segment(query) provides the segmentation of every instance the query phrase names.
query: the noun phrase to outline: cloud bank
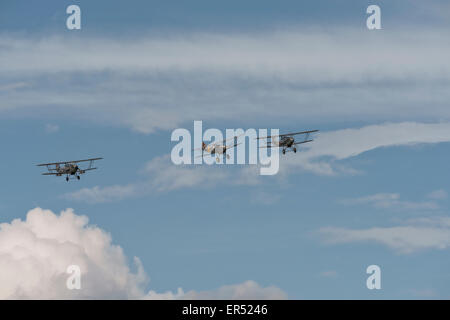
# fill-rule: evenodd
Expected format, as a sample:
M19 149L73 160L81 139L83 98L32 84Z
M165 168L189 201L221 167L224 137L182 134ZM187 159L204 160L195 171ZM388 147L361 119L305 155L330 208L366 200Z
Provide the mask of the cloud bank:
M158 293L154 291L145 292L145 287L149 279L138 258L134 257L135 273L130 268L125 255L121 247L113 244L110 235L99 227L89 225L87 216L76 215L72 209L67 209L58 215L49 210L36 208L28 212L25 220L16 219L9 223L0 223L0 299L194 299L283 299L287 297L283 291L275 287L262 287L252 280L240 284L225 286L209 291L189 291L185 293L180 287L177 292ZM81 270L81 290L69 290L65 285L70 275L65 272L70 265L78 265Z
M0 112L10 112L26 116L38 116L35 110L39 108L39 116L66 117L127 127L142 133L150 133L156 130L170 130L195 119L210 121L239 121L243 123L272 119L272 123L285 123L287 114L293 124L299 121L339 123L345 121L422 121L450 120L449 102L450 66L448 58L450 47L442 29L428 29L369 33L365 30L339 29L332 31L302 28L272 32L230 34L222 33L187 33L160 37L153 35L132 39L65 38L53 36L37 39L0 34L0 67L2 71L0 86Z

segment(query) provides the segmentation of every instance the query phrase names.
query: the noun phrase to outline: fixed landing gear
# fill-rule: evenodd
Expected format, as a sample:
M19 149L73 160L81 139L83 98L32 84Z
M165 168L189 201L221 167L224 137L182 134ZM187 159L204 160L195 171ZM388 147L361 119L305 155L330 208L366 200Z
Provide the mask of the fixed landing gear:
M285 149L282 149L282 154L285 155L286 151Z
M68 183L69 180L69 176L66 176L66 180Z
M77 176L77 179L80 180L80 176Z
M298 152L297 151L296 147L293 148L294 153Z

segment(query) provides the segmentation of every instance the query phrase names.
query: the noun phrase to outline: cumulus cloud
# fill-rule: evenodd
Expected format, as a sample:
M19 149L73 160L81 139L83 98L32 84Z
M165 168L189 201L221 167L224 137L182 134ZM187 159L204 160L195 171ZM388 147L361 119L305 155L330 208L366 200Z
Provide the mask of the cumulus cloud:
M450 247L450 217L434 217L432 218L425 218L410 220L403 225L388 227L376 227L364 229L352 229L333 227L324 227L318 230L327 244L338 244L358 242L373 242L380 243L400 253L406 254L427 249L438 249L442 250Z
M25 220L16 219L9 223L0 223L0 291L0 298L5 299L30 298L43 299L90 298L136 298L145 294L140 287L146 282L146 276L138 259L135 259L137 270L135 274L131 271L121 247L112 244L111 237L108 233L97 227L88 225L88 217L76 215L72 209L68 209L57 215L50 211L38 208L29 211ZM82 271L82 290L67 290L66 283L69 276L66 272L69 265L78 265Z
M226 299L237 300L267 300L265 299L276 300L287 299L287 294L279 288L273 286L263 287L254 281L249 280L239 284L223 286L217 289L204 291L189 291L185 293L181 288L175 293L170 292L162 293L151 291L146 295L145 299L179 299L202 300L222 300Z
M35 109L39 107L42 114L50 114L129 127L144 134L157 130L169 130L193 119L217 121L263 121L268 118L277 123L285 122L287 113L291 121L325 122L394 120L399 121L425 120L429 121L450 120L450 112L446 105L449 99L450 67L447 57L450 47L442 30L408 30L404 32L374 33L359 30L343 29L329 31L302 28L272 32L228 34L185 33L162 37L144 36L133 40L96 38L71 39L53 36L38 39L22 38L5 34L0 34L0 67L6 82L13 83L26 76L29 86L3 94L0 89L0 111L18 112L22 115L36 116Z
M239 284L221 287L215 290L201 292L191 291L185 292L180 287L177 292L158 293L152 290L146 293L145 288L149 279L139 259L134 257L135 272L132 271L121 247L112 243L111 236L100 228L89 224L86 216L76 215L72 209L67 209L58 215L49 210L36 208L28 212L25 220L16 219L9 223L0 223L0 299L144 299L283 299L287 297L283 291L275 287L262 287L255 282L249 281ZM65 284L70 275L65 272L70 265L79 265L81 272L81 290L69 290Z

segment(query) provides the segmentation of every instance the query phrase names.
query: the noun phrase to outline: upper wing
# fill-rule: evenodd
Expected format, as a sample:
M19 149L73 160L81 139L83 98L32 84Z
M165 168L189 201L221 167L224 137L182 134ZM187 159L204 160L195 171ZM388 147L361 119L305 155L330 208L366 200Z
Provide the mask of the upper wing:
M81 160L71 161L56 162L52 163L47 163L39 164L36 166L43 166L56 165L72 163L76 163L83 162L99 160L104 159L99 157L100 158L94 158Z
M86 172L86 171L98 169L95 167L93 168L79 169L79 172L82 174Z
M307 134L317 132L320 130L308 130L310 131L305 131L292 133L282 134L280 135L281 137L286 136L290 136L302 134Z
M53 163L47 163L39 164L36 166L43 166L56 165L70 163L68 162L57 162Z
M80 160L65 162L68 163L74 163L85 162L99 160L104 159L100 157L99 158L95 158Z
M277 135L263 137L259 137L256 139L264 139L278 137L283 137L296 135L303 134L307 134L317 132L320 130L308 130L310 131L305 131L299 132L289 133Z

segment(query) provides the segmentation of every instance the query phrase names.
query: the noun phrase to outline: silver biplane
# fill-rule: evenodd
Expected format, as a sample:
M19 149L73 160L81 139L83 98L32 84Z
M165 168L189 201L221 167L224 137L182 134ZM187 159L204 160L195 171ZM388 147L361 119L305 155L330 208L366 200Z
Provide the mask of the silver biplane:
M284 154L290 150L296 153L297 151L297 145L314 141L311 139L309 139L310 134L320 130L311 130L309 131L297 132L293 133L289 133L271 136L261 137L256 138L259 139L271 139L266 143L268 144L260 147L261 148L275 148L277 147L282 148L282 153ZM304 140L300 141L295 141L295 135L305 135Z
M237 140L238 136L234 136L234 137L227 139L226 139L221 142L213 142L209 144L202 142L202 147L200 148L193 149L193 151L196 151L201 150L202 154L196 158L204 157L205 153L209 155L216 155L216 162L219 164L220 160L219 156L226 155L227 159L231 158L230 157L229 154L226 154L227 150L235 147L242 143L237 143ZM227 141L231 141L229 140L234 140L232 144L227 144Z
M98 169L93 166L94 161L104 159L102 158L93 158L81 160L60 162L39 164L36 166L46 166L48 171L49 172L42 173L42 175L50 175L61 176L66 175L66 181L69 181L70 177L76 177L76 179L80 180L80 175L84 174L87 171ZM89 166L86 168L80 168L78 164L84 162L89 162Z

